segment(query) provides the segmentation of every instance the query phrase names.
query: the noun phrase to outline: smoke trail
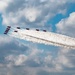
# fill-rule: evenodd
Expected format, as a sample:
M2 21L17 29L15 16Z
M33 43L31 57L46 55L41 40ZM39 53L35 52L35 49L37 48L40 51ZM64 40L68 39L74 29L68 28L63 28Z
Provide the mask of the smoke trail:
M19 29L17 33L13 32L12 32L8 35L21 39L23 39L29 41L36 42L37 43L41 43L49 45L53 45L58 46L70 48L75 48L75 39L67 36L62 35L49 32L38 31L32 30L27 30L21 29L20 31Z

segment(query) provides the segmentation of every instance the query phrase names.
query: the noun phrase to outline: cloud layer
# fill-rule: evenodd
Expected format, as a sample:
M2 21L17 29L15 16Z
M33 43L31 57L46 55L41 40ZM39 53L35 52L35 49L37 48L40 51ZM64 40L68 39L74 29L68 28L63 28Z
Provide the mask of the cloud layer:
M69 17L66 18L61 20L56 26L57 26L57 31L60 33L65 34L70 36L75 37L74 33L75 31L75 21L74 23L75 19L75 12L74 12L70 14Z
M74 50L72 50L60 49L56 47L57 48L51 49L49 51L49 49L45 51L44 49L42 50L38 49L37 46L32 46L35 44L31 45L29 44L27 45L23 44L18 41L11 38L5 37L5 39L1 40L0 51L0 74L8 75L12 75L16 74L21 75L21 74L28 75L32 75L30 74L36 75L40 75L44 73L44 75L49 75L51 73L57 75L59 74L60 75L60 72L63 75L63 74L67 75L65 74L73 74L75 73L74 70L72 70L72 73L70 70L70 73L68 69L73 69L75 68L74 66L75 66L74 62L75 62L73 58L74 58ZM1 36L0 36L1 39L3 37ZM10 40L8 43L9 38Z
M3 75L37 75L51 75L49 74L58 75L70 75L75 74L75 57L74 59L75 55L75 50L63 49L62 47L61 49L57 47L50 46L40 45L42 48L43 49L39 49L37 44L33 43L35 44L30 43L28 45L27 42L22 40L21 41L25 43L26 44L24 44L20 42L15 39L15 40L12 38L0 35L0 74ZM27 27L35 27L44 28L47 22L56 15L59 14L65 15L67 10L67 5L68 5L75 2L75 0L70 0L72 1L66 0L61 0L63 1L55 0L0 0L0 12L2 15L3 20L2 24L6 26L9 25L13 26L11 27L18 25L16 26ZM75 25L74 27L75 12L74 12L70 14L69 17L66 18L61 20L56 26L57 28L57 32L64 34L69 35L74 37L74 31Z
M39 1L35 0L30 1L32 0L28 1L30 0L20 0L22 1L18 0L12 0L14 1L10 0L12 1L7 0L5 1L0 1L1 4L2 2L2 8L0 8L1 11L3 16L3 24L6 25L19 25L24 27L27 26L32 26L30 27L37 26L44 26L47 22L49 20L57 14L61 13L59 14L65 14L66 12L66 4L71 2L67 0L60 1L56 0L58 1L54 0L37 0ZM73 2L75 1L70 1ZM2 10L3 9L5 10Z

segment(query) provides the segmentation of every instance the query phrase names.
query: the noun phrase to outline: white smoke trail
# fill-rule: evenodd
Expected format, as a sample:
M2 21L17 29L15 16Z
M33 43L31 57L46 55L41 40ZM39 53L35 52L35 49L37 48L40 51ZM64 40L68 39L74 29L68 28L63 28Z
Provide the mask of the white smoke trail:
M19 29L21 30L17 29L18 32L17 33L15 32L11 32L10 35L11 36L21 39L23 39L29 41L40 43L47 44L48 45L52 45L64 47L71 48L75 48L75 39L67 36L53 33L49 32L37 31L33 30L29 30Z

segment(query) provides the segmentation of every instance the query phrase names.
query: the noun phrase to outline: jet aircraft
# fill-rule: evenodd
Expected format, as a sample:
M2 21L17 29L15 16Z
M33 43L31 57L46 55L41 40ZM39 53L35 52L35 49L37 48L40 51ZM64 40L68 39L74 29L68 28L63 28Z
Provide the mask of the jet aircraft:
M8 34L8 33L11 28L11 26L7 26L6 30L5 30L4 34ZM20 27L16 27L16 29L22 29ZM13 31L17 33L18 31L19 30L15 30ZM26 28L26 30L31 30L28 28ZM39 29L36 29L36 31L39 31ZM46 30L43 30L43 32L46 32Z

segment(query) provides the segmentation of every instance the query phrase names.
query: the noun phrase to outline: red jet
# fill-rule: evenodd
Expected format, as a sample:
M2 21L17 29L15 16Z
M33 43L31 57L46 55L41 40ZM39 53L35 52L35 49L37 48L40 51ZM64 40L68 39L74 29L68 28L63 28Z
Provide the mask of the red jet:
M5 30L4 34L7 34L9 31L11 27L12 26L7 26L6 30Z
M9 31L11 27L12 26L7 26L6 30L5 30L4 34L7 34ZM13 31L17 33L19 31L15 30ZM16 27L18 29L22 29L20 27ZM28 28L26 28L26 30L31 30ZM39 29L36 29L36 31L39 31ZM46 32L46 30L42 30L45 32Z

